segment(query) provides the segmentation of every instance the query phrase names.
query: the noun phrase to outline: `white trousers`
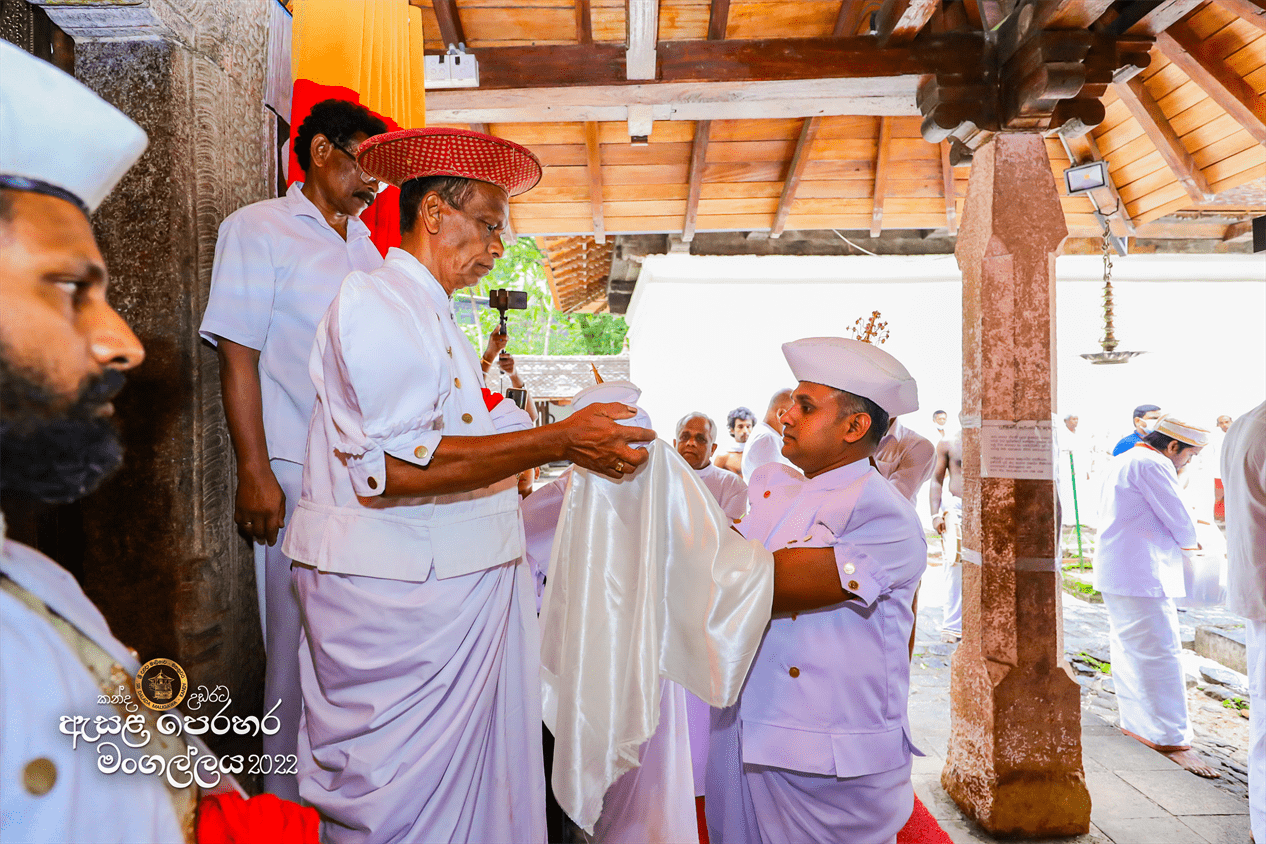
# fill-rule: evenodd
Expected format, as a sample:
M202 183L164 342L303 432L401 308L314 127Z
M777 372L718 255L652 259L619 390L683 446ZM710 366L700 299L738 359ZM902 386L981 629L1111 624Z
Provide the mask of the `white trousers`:
M945 523L945 531L943 537L943 548L944 570L947 583L947 590L943 613L942 632L957 635L962 634L962 554L961 510L952 507L943 511Z
M274 715L280 719L281 729L275 735L263 737L263 752L277 757L297 754L297 737L302 709L298 661L298 651L301 627L299 609L291 581L291 560L281 552L285 531L283 527L273 546L256 543L254 547L255 570L259 596L260 621L265 643L266 661L264 712L280 701ZM286 497L285 523L289 524L301 494L303 465L275 458L270 465ZM285 799L298 802L299 795L296 775L271 773L264 776L264 791ZM273 768L294 769L294 765L284 764Z
M508 563L465 575L419 583L321 572L300 564L292 575L304 617L300 666L304 700L299 766L300 794L322 814L321 840L327 844L405 844L413 842L544 842L546 836L537 622L528 565Z
M1188 715L1185 681L1180 660L1181 643L1174 599L1128 596L1104 592L1103 596L1110 620L1110 644L1112 675L1118 704L1121 727L1157 745L1175 747L1189 746L1193 735Z
M1248 751L1249 786L1249 810L1252 834L1259 844L1266 844L1266 621L1246 620L1246 635L1250 701L1250 739Z

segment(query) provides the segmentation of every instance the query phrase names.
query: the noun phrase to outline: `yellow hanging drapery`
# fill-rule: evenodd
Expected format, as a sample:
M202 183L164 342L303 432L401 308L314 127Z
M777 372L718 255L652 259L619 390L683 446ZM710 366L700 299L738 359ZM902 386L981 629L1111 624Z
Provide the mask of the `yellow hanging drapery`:
M406 128L419 128L425 126L425 102L423 56L423 33L421 11L404 0L293 0L292 70L295 81L306 80L319 86L337 86L355 91L362 105Z

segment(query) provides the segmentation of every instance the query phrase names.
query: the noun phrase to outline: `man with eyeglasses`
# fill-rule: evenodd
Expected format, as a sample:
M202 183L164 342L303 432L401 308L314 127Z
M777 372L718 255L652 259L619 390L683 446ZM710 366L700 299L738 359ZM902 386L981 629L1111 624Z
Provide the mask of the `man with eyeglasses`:
M545 841L539 636L515 475L531 467L563 459L615 479L633 472L648 456L629 444L653 440L652 430L619 424L637 411L618 401L591 405L554 424L536 427L514 403L484 389L478 354L453 318L452 295L478 283L503 253L511 197L535 186L542 168L532 152L503 139L468 130L429 128L389 132L363 142L357 159L369 174L400 187L401 241L378 270L348 274L317 331L310 367L318 397L308 436L301 497L282 548L294 561L292 578L304 619L299 659L305 710L298 765L301 796L322 813L322 840L329 844L418 841Z
M234 518L240 530L255 543L255 565L261 623L266 649L265 712L278 702L281 731L264 739L264 752L278 757L295 754L301 707L297 654L300 634L299 610L290 584L290 561L280 550L285 527L299 498L308 424L316 397L307 365L318 323L348 272L376 270L383 260L359 215L374 202L380 183L366 176L355 162L355 150L364 139L386 131L386 124L364 106L332 98L316 104L300 126L295 141L296 158L305 175L282 196L243 207L223 220L217 241L209 301L199 333L218 350L222 398L236 460L238 481ZM299 800L295 775L272 773L265 776L264 789L288 800Z

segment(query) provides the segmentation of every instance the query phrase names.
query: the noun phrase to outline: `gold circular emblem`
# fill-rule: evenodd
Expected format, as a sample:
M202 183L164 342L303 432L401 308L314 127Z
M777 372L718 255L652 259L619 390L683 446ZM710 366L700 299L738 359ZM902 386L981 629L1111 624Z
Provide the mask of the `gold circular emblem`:
M151 710L162 711L176 707L184 698L188 690L188 681L184 670L174 661L157 657L142 665L135 678L135 689L141 702Z
M23 781L25 789L34 796L43 796L52 790L57 778L57 770L55 764L46 757L40 757L28 763L23 770Z

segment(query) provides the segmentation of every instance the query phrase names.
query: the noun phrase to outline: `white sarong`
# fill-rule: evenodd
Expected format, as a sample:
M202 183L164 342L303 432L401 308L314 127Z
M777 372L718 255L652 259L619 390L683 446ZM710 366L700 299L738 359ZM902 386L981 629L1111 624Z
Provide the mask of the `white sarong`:
M1266 842L1266 621L1245 619L1250 702L1250 738L1248 751L1249 811L1252 834L1257 842Z
M658 440L650 445L648 462L618 483L578 468L574 473L563 506L550 564L542 614L542 684L545 718L556 738L552 783L560 805L582 828L592 832L609 786L639 763L639 749L655 732L660 718L660 679L671 679L715 707L735 703L769 620L773 588L772 556L761 545L741 538L694 470L668 445ZM693 787L679 795L693 805Z
M407 842L543 842L546 838L539 682L535 672L539 645L530 576L526 564L508 563L456 577L413 582L329 573L298 565L292 572L304 619L299 658L305 706L299 741L300 794L322 813L322 842L369 844Z
M1130 596L1104 592L1103 596L1110 620L1110 645L1112 674L1122 728L1161 747L1182 747L1190 745L1192 732L1188 716L1185 681L1180 660L1181 643L1174 599Z

